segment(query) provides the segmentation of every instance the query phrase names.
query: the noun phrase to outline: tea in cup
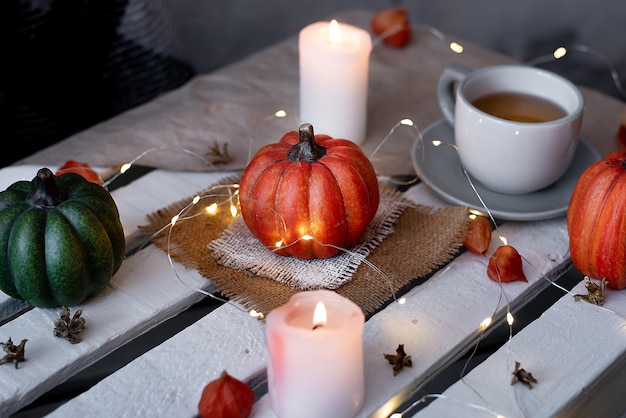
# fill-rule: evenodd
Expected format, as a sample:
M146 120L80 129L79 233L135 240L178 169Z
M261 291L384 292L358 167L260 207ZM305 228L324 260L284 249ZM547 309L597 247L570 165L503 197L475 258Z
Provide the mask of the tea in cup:
M454 126L455 143L461 163L471 176L492 191L508 194L527 194L547 187L555 182L565 173L573 158L579 139L584 107L584 99L579 89L568 80L547 70L521 65L499 65L473 70L456 63L445 68L439 79L437 90L439 106L447 122Z

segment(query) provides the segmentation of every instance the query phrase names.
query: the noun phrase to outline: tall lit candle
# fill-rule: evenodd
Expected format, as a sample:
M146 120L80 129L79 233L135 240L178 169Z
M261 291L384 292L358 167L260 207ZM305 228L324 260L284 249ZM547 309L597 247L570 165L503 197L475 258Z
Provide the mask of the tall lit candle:
M372 43L370 34L365 30L334 20L330 22L319 22L311 24L302 29L299 36L300 100L300 119L302 123L312 123L316 132L339 138L347 139L359 144L365 142L369 64Z
M281 418L354 417L361 408L364 396L364 372L362 339L364 316L360 308L350 300L328 290L299 292L291 297L288 303L270 312L266 319L266 332L269 356L268 373L268 389L272 410Z

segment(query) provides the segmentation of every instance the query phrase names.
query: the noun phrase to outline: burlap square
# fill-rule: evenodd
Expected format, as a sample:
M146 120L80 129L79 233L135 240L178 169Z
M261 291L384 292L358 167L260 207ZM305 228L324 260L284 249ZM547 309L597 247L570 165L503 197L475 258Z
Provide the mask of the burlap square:
M408 287L414 281L426 276L453 258L459 252L468 226L468 211L467 207L447 206L437 210L417 204L405 209L394 224L394 232L385 238L367 257L367 261L358 267L349 281L334 290L359 305L367 315L374 313L393 300L395 293ZM188 268L195 268L204 277L213 281L219 292L225 297L246 307L266 314L273 309L286 303L289 297L300 290L253 273L220 265L212 255L208 244L219 237L234 219L226 209L214 215L206 215L204 208L212 202L222 202L224 197L207 197L201 205L194 205L171 229L167 227L173 217L189 204L191 198L180 201L148 215L148 225L139 227L146 235L153 236L152 241L161 249L168 252L172 258ZM223 179L222 184L231 183L237 179ZM197 195L207 195L206 190Z

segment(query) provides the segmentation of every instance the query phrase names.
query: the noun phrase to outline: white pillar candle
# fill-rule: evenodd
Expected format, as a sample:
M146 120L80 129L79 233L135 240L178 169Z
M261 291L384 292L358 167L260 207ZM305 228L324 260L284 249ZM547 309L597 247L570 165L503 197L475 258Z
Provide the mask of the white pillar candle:
M319 22L311 24L302 29L299 36L300 100L300 123L311 123L316 133L329 135L333 137L347 139L359 144L365 142L369 64L370 54L372 47L371 36L367 31L344 23L340 24L333 20L332 22Z
M362 339L364 316L360 308L351 301L332 291L324 290L298 292L284 305L271 311L266 318L266 332L269 356L268 373L268 388L271 407L279 418L354 417L361 408L364 396L364 372ZM320 301L327 319L313 317Z

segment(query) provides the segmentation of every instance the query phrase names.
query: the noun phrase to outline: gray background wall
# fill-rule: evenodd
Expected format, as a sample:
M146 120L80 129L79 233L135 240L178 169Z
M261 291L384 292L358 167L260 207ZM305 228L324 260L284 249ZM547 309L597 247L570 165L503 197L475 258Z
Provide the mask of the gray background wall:
M615 88L606 64L598 54L607 59L618 69L620 77L626 77L626 1L622 0L224 0L163 0L170 13L185 50L197 71L208 72L296 33L308 23L329 18L334 14L349 9L360 8L375 11L389 6L406 7L413 23L432 26L450 35L474 42L524 61L551 53L557 46L579 44L589 47L593 53L583 53L570 50L569 56L564 61L543 66L564 74L575 82L593 87L625 100Z

